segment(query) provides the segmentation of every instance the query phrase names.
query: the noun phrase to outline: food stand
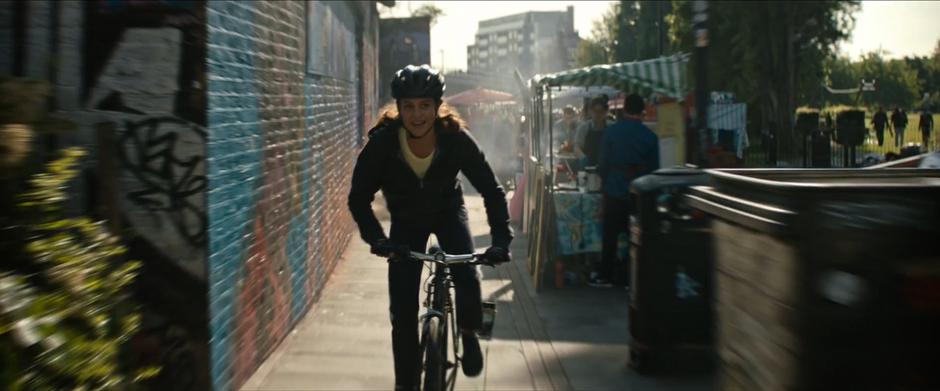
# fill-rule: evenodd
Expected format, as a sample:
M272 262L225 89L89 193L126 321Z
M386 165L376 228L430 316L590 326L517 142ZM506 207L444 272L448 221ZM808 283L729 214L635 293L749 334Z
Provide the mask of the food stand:
M601 65L569 70L547 75L537 75L528 81L531 90L527 142L527 156L524 163L525 193L523 209L523 230L529 236L529 271L537 290L549 285L559 287L582 280L588 263L599 257L602 236L600 210L602 195L596 191L589 191L570 168L577 157L572 154L561 153L553 148L555 135L554 120L551 116L554 108L553 93L563 87L608 87L623 91L634 91L646 95L655 94L663 98L654 118L655 123L648 123L660 136L662 166L683 164L685 153L683 112L677 101L684 98L686 90L686 70L690 56L685 53L642 61Z

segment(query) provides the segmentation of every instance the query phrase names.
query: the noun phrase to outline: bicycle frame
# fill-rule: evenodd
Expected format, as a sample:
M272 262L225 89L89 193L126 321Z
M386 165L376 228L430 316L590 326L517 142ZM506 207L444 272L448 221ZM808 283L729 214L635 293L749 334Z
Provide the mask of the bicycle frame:
M429 254L412 252L410 257L418 261L434 263L434 267L425 288L426 294L423 304L426 310L419 320L422 327L421 346L425 345L427 336L423 334L426 329L424 325L433 317L438 318L440 324L445 325L445 334L444 341L449 341L451 347L449 355L446 347L443 355L446 361L444 390L454 390L460 358L459 351L459 334L457 330L456 317L451 293L454 286L449 267L455 265L480 265L485 263L479 261L483 256L479 254L449 255L438 249L433 249Z

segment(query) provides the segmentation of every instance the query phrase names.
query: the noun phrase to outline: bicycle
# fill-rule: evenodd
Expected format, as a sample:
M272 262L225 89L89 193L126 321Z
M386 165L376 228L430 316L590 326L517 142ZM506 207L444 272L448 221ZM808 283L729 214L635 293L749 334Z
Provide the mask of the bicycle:
M435 264L426 283L426 295L423 305L426 309L420 320L421 327L420 344L423 368L423 391L453 390L455 385L461 359L459 348L460 335L456 331L456 319L452 297L453 282L449 267L457 265L492 265L483 261L483 254L472 254L452 255L444 253L440 248L434 246L426 253L410 252L410 259ZM488 302L483 302L484 323L480 338L485 338L491 333L495 311L495 304ZM452 348L448 350L450 340Z

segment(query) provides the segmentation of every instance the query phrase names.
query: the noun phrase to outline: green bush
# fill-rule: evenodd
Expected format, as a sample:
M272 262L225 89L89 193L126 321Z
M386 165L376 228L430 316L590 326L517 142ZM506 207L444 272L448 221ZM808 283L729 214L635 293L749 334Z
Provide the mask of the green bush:
M32 176L26 192L18 196L17 211L22 253L7 257L14 260L0 266L0 390L57 390L64 389L87 390L135 389L138 382L158 374L158 367L135 368L124 359L124 347L140 326L140 315L130 296L130 287L141 264L122 260L126 250L102 223L83 217L66 217L63 211L67 184L78 172L73 168L84 153L79 149L65 149L60 158L47 164L45 172Z

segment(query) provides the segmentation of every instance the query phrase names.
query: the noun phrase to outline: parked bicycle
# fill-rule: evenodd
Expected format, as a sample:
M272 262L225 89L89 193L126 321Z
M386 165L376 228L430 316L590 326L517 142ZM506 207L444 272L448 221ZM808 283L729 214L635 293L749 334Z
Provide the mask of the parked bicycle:
M422 354L423 382L424 391L453 390L455 385L461 359L459 334L457 330L456 319L452 297L453 283L450 267L456 265L492 265L486 262L483 254L472 254L452 255L444 253L440 248L433 246L428 253L410 252L410 259L423 262L429 265L430 274L425 285L426 296L423 305L427 309L420 319L421 330L420 346ZM483 301L483 328L480 332L480 338L488 338L491 334L495 312L495 304ZM430 268L430 263L434 265L433 269Z

